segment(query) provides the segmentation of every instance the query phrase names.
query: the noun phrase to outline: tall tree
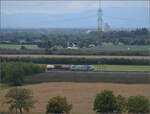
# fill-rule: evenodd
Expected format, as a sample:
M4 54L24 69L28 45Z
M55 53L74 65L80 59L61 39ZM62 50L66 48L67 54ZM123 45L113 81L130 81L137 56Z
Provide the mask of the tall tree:
M20 113L21 114L23 114L23 110L27 111L28 113L31 107L32 109L34 106L34 105L37 101L33 99L32 91L28 89L22 88L12 88L12 90L11 88L5 96L6 100L5 103L10 105L9 109L10 109L11 112L12 110L16 109L16 114L17 114L18 110Z

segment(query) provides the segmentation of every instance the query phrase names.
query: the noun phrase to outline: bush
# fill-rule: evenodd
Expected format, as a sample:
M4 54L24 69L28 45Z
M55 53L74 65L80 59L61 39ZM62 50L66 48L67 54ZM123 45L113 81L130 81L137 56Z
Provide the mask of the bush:
M98 93L94 101L94 106L93 110L97 112L104 113L111 113L115 112L116 109L117 111L117 101L115 96L113 92L114 91L108 90L103 90L102 92Z
M128 112L131 113L146 113L150 112L150 103L149 99L143 96L131 96L128 98L127 109L128 107Z
M48 102L48 103L46 107L46 113L60 113L58 114L69 113L71 111L72 107L72 106L70 103L69 105L66 99L66 97L63 97L58 96L51 98Z
M25 46L21 46L20 50L21 49L22 50L26 50L27 48Z

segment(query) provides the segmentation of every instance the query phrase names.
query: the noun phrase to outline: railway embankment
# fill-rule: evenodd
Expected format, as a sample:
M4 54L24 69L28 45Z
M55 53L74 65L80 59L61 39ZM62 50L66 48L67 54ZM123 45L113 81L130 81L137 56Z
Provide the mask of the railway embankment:
M25 77L25 83L35 84L35 83L52 82L101 82L118 83L122 83L133 84L144 83L149 84L150 82L150 72L148 71L141 71L143 72L135 71L97 71L87 71L89 72L83 71L50 71L52 72L41 73L41 74Z

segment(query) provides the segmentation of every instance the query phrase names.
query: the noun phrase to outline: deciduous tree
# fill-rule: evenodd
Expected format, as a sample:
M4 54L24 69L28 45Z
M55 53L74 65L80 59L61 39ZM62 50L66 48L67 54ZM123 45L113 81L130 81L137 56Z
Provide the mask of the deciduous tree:
M51 98L48 102L48 103L46 107L46 113L58 113L56 114L60 113L58 114L69 113L71 111L72 107L72 105L70 104L68 104L66 97L63 97L58 96Z
M23 110L29 112L30 108L33 108L35 103L37 102L37 101L33 99L33 95L31 90L23 88L13 88L9 90L5 96L6 100L5 103L11 106L9 108L11 112L12 110L16 109L16 114L19 110L20 114L23 114Z

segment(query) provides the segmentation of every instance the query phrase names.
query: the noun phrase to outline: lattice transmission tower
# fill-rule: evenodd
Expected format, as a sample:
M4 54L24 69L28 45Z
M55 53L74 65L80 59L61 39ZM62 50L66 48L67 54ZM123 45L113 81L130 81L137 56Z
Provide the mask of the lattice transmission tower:
M101 5L102 7L101 0L97 1L99 2L98 5L99 5L98 14L98 31L102 31L102 23L103 25L102 20L103 22L102 15L102 9Z

